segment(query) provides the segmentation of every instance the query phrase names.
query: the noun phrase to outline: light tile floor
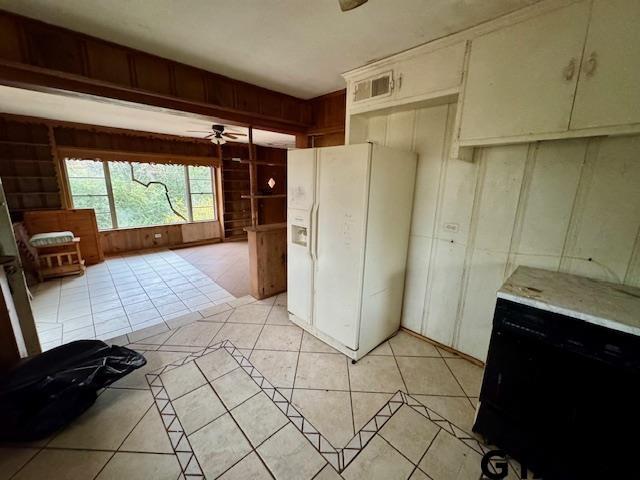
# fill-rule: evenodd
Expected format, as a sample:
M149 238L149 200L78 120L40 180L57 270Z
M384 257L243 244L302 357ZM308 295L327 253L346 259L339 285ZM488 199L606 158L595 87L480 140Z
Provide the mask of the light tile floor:
M193 312L196 318L200 310L235 300L234 296L186 260L172 251L166 251L109 258L103 263L87 267L85 275L51 280L38 284L32 291L34 298L32 304L37 330L44 351L64 343L79 339L93 338L104 339L142 329Z
M67 428L42 442L0 448L0 479L61 478L93 479L128 478L184 479L188 478L367 479L480 479L480 454L487 449L469 434L483 370L464 359L401 331L355 365L346 357L287 321L286 293L260 302L248 296L200 311L202 318L196 320L189 314L111 340L142 352L149 363L102 392L95 405Z

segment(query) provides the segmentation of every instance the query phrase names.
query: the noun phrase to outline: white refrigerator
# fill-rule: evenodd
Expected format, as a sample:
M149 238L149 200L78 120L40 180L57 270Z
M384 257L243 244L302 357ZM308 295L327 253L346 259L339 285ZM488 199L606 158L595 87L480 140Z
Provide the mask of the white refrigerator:
M362 144L288 151L288 200L287 230L288 240L288 308L290 320L356 361L396 332L400 323L417 157L414 153L367 143Z

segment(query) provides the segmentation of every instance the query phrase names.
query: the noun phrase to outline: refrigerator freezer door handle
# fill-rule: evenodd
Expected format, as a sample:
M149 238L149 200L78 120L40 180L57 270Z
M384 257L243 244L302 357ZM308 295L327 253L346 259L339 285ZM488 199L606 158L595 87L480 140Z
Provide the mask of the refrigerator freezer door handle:
M311 249L311 256L315 264L317 260L317 244L318 226L317 222L318 218L319 204L314 204L311 211L310 226L310 237L311 241L310 245Z

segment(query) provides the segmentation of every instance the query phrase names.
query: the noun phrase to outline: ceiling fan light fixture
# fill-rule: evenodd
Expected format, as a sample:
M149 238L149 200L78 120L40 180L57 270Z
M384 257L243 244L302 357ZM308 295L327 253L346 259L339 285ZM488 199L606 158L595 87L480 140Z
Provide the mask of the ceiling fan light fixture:
M226 143L226 140L224 138L220 137L212 137L210 141L214 144L221 145L222 145Z
M368 1L369 0L338 0L340 5L340 7L343 12L351 10L356 8L362 5Z

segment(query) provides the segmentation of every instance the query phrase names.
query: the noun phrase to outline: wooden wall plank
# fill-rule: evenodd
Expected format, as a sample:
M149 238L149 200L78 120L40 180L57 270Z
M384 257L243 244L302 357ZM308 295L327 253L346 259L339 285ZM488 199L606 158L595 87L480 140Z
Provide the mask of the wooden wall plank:
M164 60L150 55L140 54L136 54L131 56L134 67L134 73L136 81L135 86L142 89L157 93L168 95L172 94L171 83L171 74L170 70L171 64Z
M19 30L16 20L14 18L0 15L0 57L10 61L20 62L23 61L23 56L20 43Z
M311 106L312 124L309 130L306 145L308 147L317 147L345 145L346 99L346 89L309 99Z
M179 97L195 101L203 102L207 101L207 98L204 79L202 72L194 68L178 64L174 66L175 83L176 93Z
M83 52L83 44L80 38L68 31L57 28L38 22L26 22L21 25L27 41L28 57L29 63L36 66L78 75L85 75L86 69Z
M524 264L529 266L554 270L558 270L564 247L577 189L586 152L586 144L583 139L540 143L532 160L532 167L525 196L521 201L522 215L514 230L514 237L510 250L511 256L506 274L510 274L517 265Z
M632 137L610 137L599 139L597 154L587 157L589 175L584 177L581 183L574 215L562 266L563 271L619 283L624 281L628 266L631 261L640 222L640 164L637 160L640 149L640 136Z
M503 282L508 259L514 222L516 215L528 149L528 144L487 149L482 153L480 169L485 173L479 177L479 192L472 219L473 227L471 245L467 247L466 281L464 286L461 312L457 337L454 341L454 347L476 358L484 358L491 331L492 315L496 299L496 292Z
M88 64L88 73L90 77L101 80L124 86L133 86L130 69L129 59L127 51L113 46L107 43L101 41L87 40L86 45Z

